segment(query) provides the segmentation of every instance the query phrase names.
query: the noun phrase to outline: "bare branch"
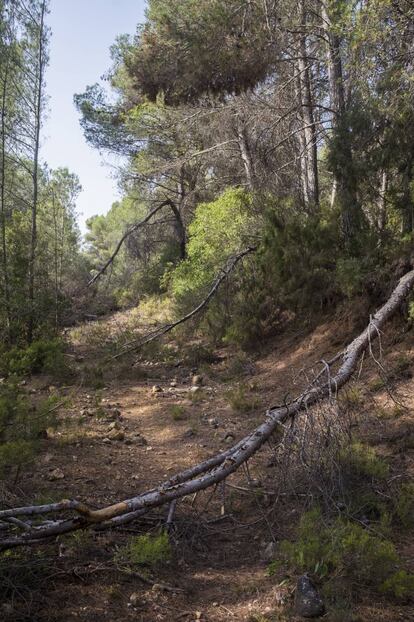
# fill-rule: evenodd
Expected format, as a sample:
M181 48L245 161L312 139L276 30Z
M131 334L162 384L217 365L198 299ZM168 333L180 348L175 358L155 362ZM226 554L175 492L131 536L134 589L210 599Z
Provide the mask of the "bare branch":
M170 206L176 216L177 209L170 199L166 199L147 214L145 218L139 222L129 227L119 241L112 255L94 277L88 282L87 287L92 286L106 271L115 259L120 251L123 244L127 238L143 226L157 213L165 206Z
M256 251L258 247L249 247L229 259L225 267L221 269L212 286L209 292L200 304L188 313L173 323L166 324L154 330L141 339L127 343L122 351L110 358L111 360L116 359L149 343L159 338L190 319L202 311L209 303L221 284L234 269L240 260L248 254Z
M307 412L310 407L338 390L348 382L357 368L360 357L370 347L370 343L377 338L380 330L386 322L399 308L414 287L414 269L400 279L398 284L387 301L370 320L367 328L348 345L341 354L342 362L336 373L327 375L327 380L317 386L312 383L303 393L289 403L269 409L264 422L230 449L199 465L185 471L155 488L136 496L98 510L93 510L76 501L65 501L47 506L35 506L6 510L0 513L0 520L23 516L44 514L46 510L57 515L72 509L79 515L70 519L52 522L45 521L30 529L23 529L23 533L17 531L20 526L16 521L9 524L11 530L0 538L0 549L6 549L29 544L40 543L57 535L85 528L107 528L126 523L146 513L149 509L172 503L175 500L198 492L221 482L234 472L259 450L281 424L303 411ZM331 362L326 364L331 367Z

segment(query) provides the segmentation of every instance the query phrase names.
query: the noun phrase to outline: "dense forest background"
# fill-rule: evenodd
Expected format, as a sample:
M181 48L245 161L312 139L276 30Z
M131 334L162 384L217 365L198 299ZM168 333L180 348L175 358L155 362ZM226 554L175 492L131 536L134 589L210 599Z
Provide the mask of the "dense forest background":
M86 296L85 309L91 313L135 304L145 296L168 295L179 310L204 296L215 275L231 256L248 246L258 247L210 310L207 323L214 336L247 343L259 339L287 316L302 309L320 308L369 289L375 299L381 288L385 273L410 257L413 225L413 10L408 2L389 1L308 3L304 2L149 2L146 22L132 39L122 35L112 48L113 66L108 69L105 88L96 84L74 97L87 140L99 150L123 155L125 164L118 174L124 197L107 215L89 219L86 247L81 247L74 209L80 181L67 170L50 171L38 162L40 131L46 103L45 82L49 34L44 19L46 3L3 2L1 40L1 217L2 245L1 332L8 343L29 341L76 319L79 309L72 309L92 274L106 264L122 236L132 228L97 293ZM154 210L144 228L135 225Z
M120 35L111 48L112 63L103 79L73 96L86 141L104 155L117 156L117 178L122 197L107 213L89 218L85 237L80 235L75 204L82 187L76 173L64 168L52 170L41 159L42 129L48 105L46 83L50 37L47 0L0 0L0 483L12 476L13 495L22 470L59 423L56 412L68 404L59 396L54 383L67 383L100 391L112 374L136 371L146 355L178 369L185 362L194 381L192 397L203 391L198 366L222 360L216 350L230 348L244 374L248 355L259 356L291 330L302 335L339 310L357 332L371 316L365 348L357 346L349 381L363 349L368 350L383 373L371 347L373 311L387 300L397 280L414 267L414 10L412 0L148 0L145 24L137 26L135 36ZM285 545L285 557L298 572L312 570L323 582L329 574L345 576L363 567L362 581L406 604L411 599L414 575L399 569L400 560L391 541L394 524L412 527L414 490L403 474L398 492L385 486L390 466L352 435L350 419L338 426L336 417L349 408L353 416L365 397L360 388L340 402L332 395L331 368L340 358L336 356L311 380L308 394L329 398L329 415L336 423L315 425L318 448L311 457L312 469L318 462L318 489L313 479L301 496L309 495L295 545ZM228 399L238 416L254 412L258 402L249 396L246 382L241 381ZM46 401L25 389L30 376L41 373L54 377ZM164 351L149 348L137 358L138 346L151 343L180 324L176 342ZM97 326L93 354L77 350L85 321ZM90 394L80 419L108 416L108 406ZM356 479L373 516L350 514ZM104 442L125 441L125 431L117 419ZM4 529L40 529L4 514ZM403 309L407 332L414 318L414 304L409 297ZM394 362L394 379L410 367L410 358ZM304 453L305 432L299 431L291 447ZM170 555L168 538L163 531L155 544ZM398 308L407 291L403 288L389 298ZM182 405L171 411L175 422L184 418ZM316 384L326 371L329 390ZM221 439L223 445L236 439L233 432ZM156 383L150 395L167 392ZM186 348L196 343L191 362ZM175 390L180 381L173 377L169 389ZM65 478L58 467L53 481ZM122 368L117 359L130 354Z

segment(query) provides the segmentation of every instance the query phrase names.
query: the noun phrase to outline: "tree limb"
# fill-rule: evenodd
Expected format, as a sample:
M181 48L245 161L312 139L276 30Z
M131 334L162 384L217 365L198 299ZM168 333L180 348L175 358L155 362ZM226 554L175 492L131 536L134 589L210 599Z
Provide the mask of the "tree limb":
M191 311L176 321L162 326L149 333L143 338L129 342L125 345L123 350L110 358L112 360L116 359L147 344L159 338L190 319L202 311L209 303L221 284L234 269L240 260L248 254L256 251L258 247L248 247L248 248L229 258L225 267L221 269L206 297Z
M85 528L110 528L131 521L147 512L151 509L195 493L223 481L257 452L281 424L328 396L336 395L337 391L349 381L357 367L360 357L377 337L381 328L386 322L399 308L414 287L414 269L400 279L398 284L387 301L370 320L366 329L351 342L341 353L341 365L335 374L328 373L326 381L316 386L312 384L300 395L292 401L281 406L275 406L268 410L264 422L230 449L202 463L184 471L153 489L115 504L96 510L91 509L76 501L65 501L47 506L32 506L0 511L0 520L47 513L60 514L73 510L77 511L78 516L53 522L45 521L28 530L19 531L19 525L8 523L9 531L0 535L0 550L31 544L40 543L57 535ZM332 363L327 363L330 369Z
M157 213L163 208L167 206L170 206L173 212L174 216L180 224L183 227L180 215L177 208L171 199L166 199L158 205L146 215L144 219L128 228L120 239L114 251L110 257L100 269L94 277L88 282L87 287L92 286L106 271L115 259L120 251L123 244L127 238L147 223Z

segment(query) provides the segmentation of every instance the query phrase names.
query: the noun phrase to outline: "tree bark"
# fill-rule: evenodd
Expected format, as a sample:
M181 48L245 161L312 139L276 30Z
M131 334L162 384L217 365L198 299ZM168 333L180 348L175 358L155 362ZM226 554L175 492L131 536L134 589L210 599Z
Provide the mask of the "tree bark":
M259 426L230 449L190 469L184 471L157 487L125 500L97 510L93 510L75 500L40 506L30 506L0 511L1 532L5 532L0 537L0 551L23 545L41 543L57 535L85 528L109 528L132 521L150 510L199 491L203 490L224 480L256 453L277 429L283 423L302 412L306 412L310 407L326 397L335 397L337 393L350 379L357 368L361 356L378 336L385 323L401 306L413 289L414 283L414 269L402 277L388 300L371 318L367 327L338 355L323 368L319 375L319 381L326 372L326 380L317 385L315 381L294 400L281 406L273 406L266 411L265 420ZM76 511L77 516L67 519L37 523L35 527L29 522L22 520L26 517L66 513L70 510ZM331 373L331 368L338 360L342 361L336 373ZM18 528L23 531L16 534Z
M325 35L327 42L327 63L330 105L332 112L333 143L335 152L335 161L333 169L334 178L332 196L332 202L337 202L340 207L342 231L346 245L350 245L353 241L361 223L362 217L362 211L358 201L356 174L354 167L350 133L346 116L346 109L343 67L341 52L341 38L337 33L331 15L330 5L333 0L321 0L321 13Z
M45 29L45 25L46 1L43 1L40 10L40 21L38 27L36 80L35 103L35 133L33 155L33 172L32 176L33 184L33 197L31 211L31 232L29 262L28 277L28 294L29 314L27 332L27 339L28 343L32 343L36 321L35 304L35 270L37 243L37 216L39 196L39 166L40 132L41 128L45 63L45 41L44 37Z
M3 274L4 302L7 327L7 340L11 342L11 312L8 257L6 229L6 133L7 95L9 71L9 54L6 60L2 86L1 101L1 144L0 199L1 237L1 246Z
M255 188L255 179L254 166L245 125L239 114L237 114L237 135L240 154L245 172L246 180L248 189L252 192Z
M302 156L304 158L303 167L305 171L305 180L307 200L307 207L319 208L319 186L317 138L312 88L312 80L310 62L308 56L306 34L301 33L299 37L297 69L298 69L298 85L299 91L298 100L303 128L303 137L302 141L304 148ZM300 0L299 5L301 27L306 31L307 19L304 0Z

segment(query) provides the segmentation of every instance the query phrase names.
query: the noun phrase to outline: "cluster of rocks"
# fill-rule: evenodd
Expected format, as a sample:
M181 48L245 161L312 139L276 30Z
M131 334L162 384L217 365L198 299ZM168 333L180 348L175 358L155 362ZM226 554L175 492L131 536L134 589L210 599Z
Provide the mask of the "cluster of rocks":
M99 423L109 423L109 424L103 435L102 442L109 445L113 442L123 442L127 445L147 446L149 442L139 433L128 433L128 427L125 423L121 412L119 403L111 403L109 400L103 399L98 406L89 406L82 409L80 415L86 417L95 417ZM92 396L86 396L87 401L92 401Z
M164 388L160 385L156 384L152 386L152 395L156 397L160 397L164 394L184 394L193 395L201 392L203 387L207 392L211 390L210 388L204 386L204 380L202 376L198 374L191 376L191 383L190 387L179 387L179 383L177 378L172 379L170 383L168 388ZM181 383L186 385L188 381L183 379Z
M119 420L111 422L107 429L105 436L103 439L103 443L110 444L114 441L123 442L127 445L147 446L148 443L144 436L139 433L134 433L131 435L126 436L127 426L122 425Z

